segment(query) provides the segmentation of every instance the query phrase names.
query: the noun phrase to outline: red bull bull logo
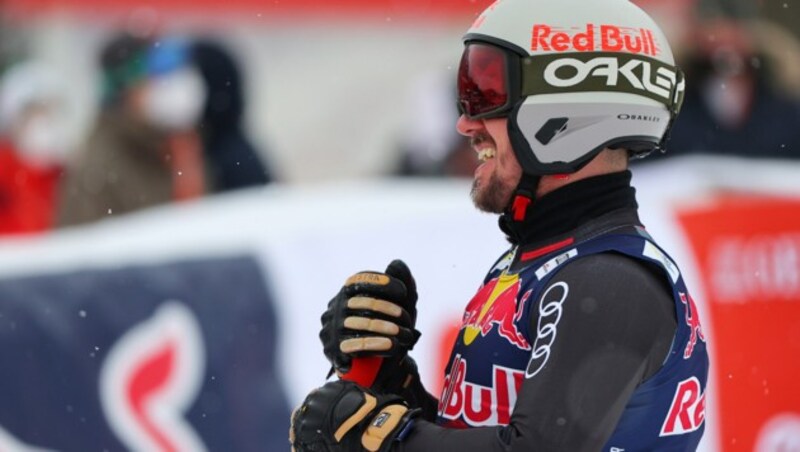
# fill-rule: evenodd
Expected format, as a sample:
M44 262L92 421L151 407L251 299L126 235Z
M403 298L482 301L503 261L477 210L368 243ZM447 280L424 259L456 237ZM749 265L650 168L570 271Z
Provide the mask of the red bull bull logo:
M479 336L486 337L496 325L498 334L520 349L525 350L531 350L530 343L519 330L516 324L520 319L524 310L524 306L531 294L529 289L517 302L521 285L519 275L503 272L499 277L491 280L482 287L469 303L466 309L462 324L464 345L471 345Z

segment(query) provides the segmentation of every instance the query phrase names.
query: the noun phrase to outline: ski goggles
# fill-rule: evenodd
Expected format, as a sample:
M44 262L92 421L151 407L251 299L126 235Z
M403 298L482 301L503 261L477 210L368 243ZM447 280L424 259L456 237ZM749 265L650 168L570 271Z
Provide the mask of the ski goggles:
M520 58L509 55L507 51L499 47L479 42L467 42L459 66L457 82L458 105L461 113L471 119L491 118L505 116L511 109L519 94L516 89L519 85L519 64Z
M523 56L506 48L478 41L467 41L459 66L457 83L458 105L460 112L470 119L498 118L508 115L519 99L532 95L589 92L621 92L647 97L662 103L672 114L676 116L682 102L684 86L683 75L678 68L641 55L601 52L592 52Z

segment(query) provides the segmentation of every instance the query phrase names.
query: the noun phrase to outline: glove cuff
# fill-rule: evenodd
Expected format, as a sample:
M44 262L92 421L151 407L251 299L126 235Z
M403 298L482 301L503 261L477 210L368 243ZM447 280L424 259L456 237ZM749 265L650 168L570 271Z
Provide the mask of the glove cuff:
M406 406L402 404L395 404L383 407L377 415L372 419L362 435L361 439L361 443L364 448L371 452L387 452L391 450L392 444L396 441L403 439L413 425L413 420L420 415L420 410L416 409L410 409Z

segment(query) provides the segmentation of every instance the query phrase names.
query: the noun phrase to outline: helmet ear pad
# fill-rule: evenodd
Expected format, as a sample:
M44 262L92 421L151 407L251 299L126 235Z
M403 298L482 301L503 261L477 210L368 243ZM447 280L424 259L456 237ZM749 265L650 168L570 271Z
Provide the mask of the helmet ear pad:
M573 102L565 102L562 94L552 95L532 96L519 100L508 115L508 133L513 150L524 172L530 174L549 174L572 173L578 171L604 149L608 147L621 147L650 150L658 146L670 120L670 115L662 105L655 104L651 105L627 103L614 105L606 102L589 101L581 102L581 94L566 94L573 97Z

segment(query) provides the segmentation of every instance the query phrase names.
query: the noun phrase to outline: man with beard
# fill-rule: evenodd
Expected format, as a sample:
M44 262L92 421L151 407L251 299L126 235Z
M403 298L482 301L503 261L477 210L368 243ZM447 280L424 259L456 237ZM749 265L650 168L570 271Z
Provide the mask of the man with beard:
M396 259L382 272L361 272L349 278L323 314L321 337L324 350L340 379L313 391L293 414L290 438L295 451L612 451L695 450L703 434L708 355L697 311L674 261L654 243L640 222L627 161L664 148L666 134L679 109L685 84L661 30L644 12L626 0L504 0L489 6L468 31L458 77L460 115L456 129L469 138L482 163L475 171L472 198L479 210L500 214L499 226L513 246L492 265L482 285L467 307L445 371L442 395L436 400L423 389L414 361L407 354L416 341L416 286L407 265Z

